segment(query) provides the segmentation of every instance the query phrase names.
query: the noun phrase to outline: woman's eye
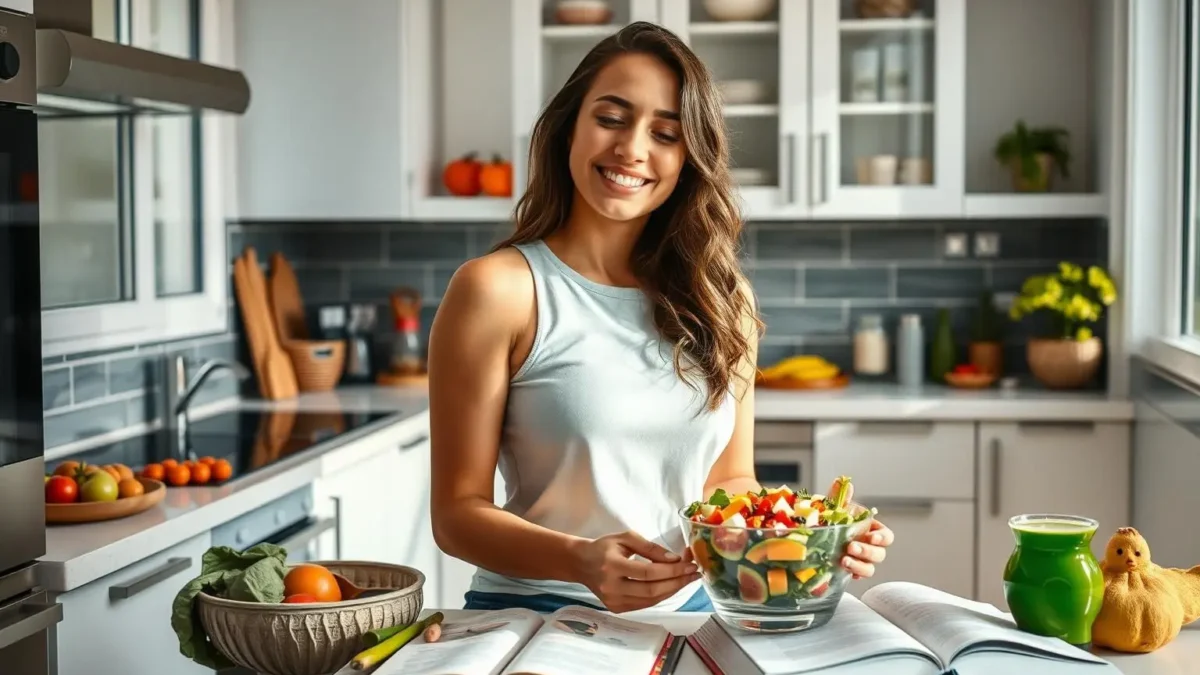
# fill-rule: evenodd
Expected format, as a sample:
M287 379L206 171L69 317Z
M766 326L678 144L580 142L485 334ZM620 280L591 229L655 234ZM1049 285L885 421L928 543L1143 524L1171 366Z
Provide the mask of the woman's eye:
M667 143L674 143L678 141L678 137L672 134L668 133L657 133L656 135L660 141Z
M609 116L599 116L597 119L599 123L603 126L616 126L621 124L621 119Z

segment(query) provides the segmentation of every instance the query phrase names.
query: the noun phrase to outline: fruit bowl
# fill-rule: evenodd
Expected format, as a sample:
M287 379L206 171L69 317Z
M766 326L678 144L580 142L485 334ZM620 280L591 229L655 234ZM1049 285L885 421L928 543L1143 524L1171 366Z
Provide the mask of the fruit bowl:
M839 564L848 543L869 530L875 512L853 501L845 507L853 521L845 524L810 527L798 525L790 529L743 527L727 522L717 525L693 521L682 508L679 512L684 537L700 570L703 583L719 618L733 627L756 632L798 631L819 627L830 621L852 574Z
M213 646L238 666L266 675L322 675L338 671L364 648L364 635L369 631L415 622L422 609L425 575L417 569L408 566L358 561L316 561L312 563L344 576L352 583L361 587L398 589L390 593L336 602L285 603L271 604L230 600L201 592L196 597L200 620Z
M141 483L143 490L142 494L105 501L80 501L69 503L45 503L45 519L48 524L69 524L95 522L122 518L146 511L162 501L166 493L165 485L159 481L139 476L136 480Z

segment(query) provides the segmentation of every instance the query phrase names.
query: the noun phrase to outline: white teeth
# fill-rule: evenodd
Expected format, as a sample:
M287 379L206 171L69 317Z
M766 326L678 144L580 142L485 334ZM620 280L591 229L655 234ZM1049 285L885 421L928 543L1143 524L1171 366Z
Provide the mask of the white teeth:
M603 175L609 180L623 186L633 188L640 187L646 183L646 179L632 177L606 170L602 170Z

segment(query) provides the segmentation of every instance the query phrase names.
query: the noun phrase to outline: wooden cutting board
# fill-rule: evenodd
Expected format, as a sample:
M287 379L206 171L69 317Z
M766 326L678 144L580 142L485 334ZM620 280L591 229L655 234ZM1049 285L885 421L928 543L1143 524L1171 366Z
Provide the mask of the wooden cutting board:
M247 247L235 263L235 281L237 297L245 326L255 371L258 378L260 393L266 399L275 400L293 398L298 395L298 385L291 361L282 347L275 329L265 279L253 247Z
M269 289L273 318L280 342L309 339L303 301L296 275L284 255L276 251L270 258L270 275Z

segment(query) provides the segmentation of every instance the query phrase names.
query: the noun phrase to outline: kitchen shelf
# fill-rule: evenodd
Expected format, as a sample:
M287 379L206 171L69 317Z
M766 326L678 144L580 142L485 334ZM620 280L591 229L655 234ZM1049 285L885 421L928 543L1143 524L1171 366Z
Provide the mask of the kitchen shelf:
M503 222L511 219L515 201L511 198L479 196L473 197L433 196L424 198L414 205L414 217L421 220L438 221L485 220Z
M867 33L913 31L930 31L934 29L936 24L935 19L927 18L918 18L914 19L862 19L840 20L839 29L844 33Z
M601 25L547 25L542 27L542 35L544 39L556 41L593 40L598 41L620 30L622 26L614 24L603 24Z
M724 106L724 113L726 117L767 117L779 115L779 106L776 104L736 104Z
M839 113L844 116L893 115L930 114L934 112L934 103L884 102L879 103L840 103L839 108Z
M1103 217L1107 215L1106 200L1105 196L1100 194L1075 194L1051 193L1049 194L967 194L964 200L964 215L968 218L1053 218L1076 217Z
M737 36L760 35L774 35L779 33L779 23L774 21L734 21L732 22L696 22L689 25L688 29L690 36Z

